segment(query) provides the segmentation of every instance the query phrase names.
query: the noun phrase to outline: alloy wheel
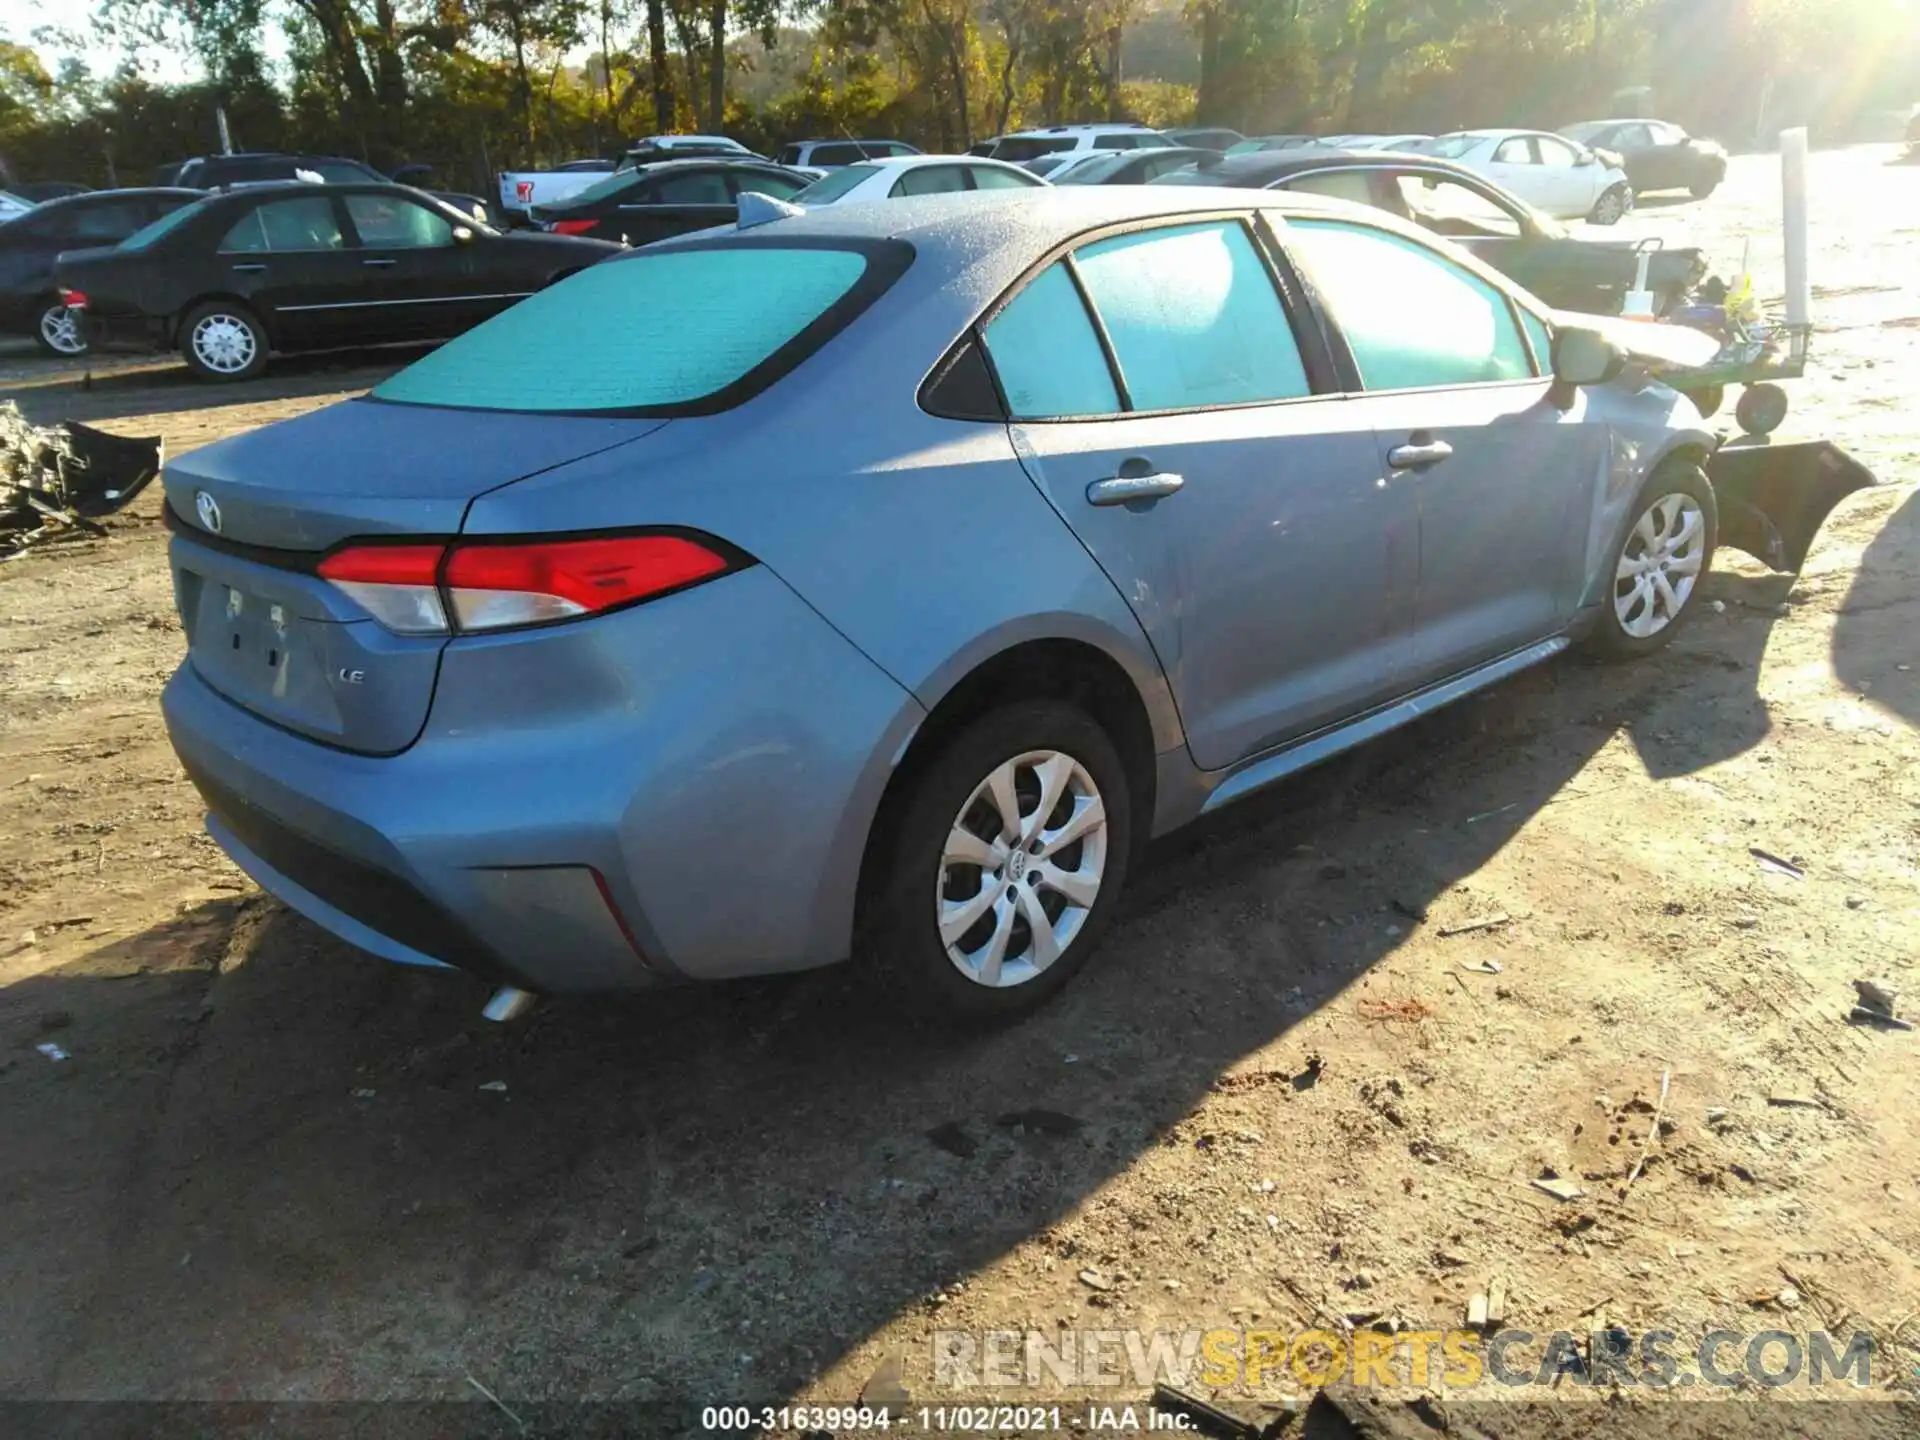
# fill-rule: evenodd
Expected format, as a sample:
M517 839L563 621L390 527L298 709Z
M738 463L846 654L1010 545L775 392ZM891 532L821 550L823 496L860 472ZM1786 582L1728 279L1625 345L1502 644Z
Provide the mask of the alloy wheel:
M1108 817L1098 788L1086 766L1063 752L1037 749L1006 760L981 781L961 808L943 847L936 896L936 924L948 958L969 980L992 989L1028 983L1051 967L1080 934L1098 898L1108 855Z
M1626 191L1616 186L1602 195L1596 203L1592 217L1594 223L1601 225L1611 225L1617 223L1627 213L1630 204Z
M50 350L61 355L78 355L86 352L89 345L81 333L78 318L72 310L63 305L53 305L43 310L39 319L39 335Z
M1616 569L1614 604L1619 627L1627 636L1641 640L1661 633L1679 617L1697 584L1705 560L1706 522L1700 502L1689 494L1673 492L1656 499L1636 521L1623 546Z
M251 327L238 317L221 312L204 315L195 325L190 340L195 357L209 370L222 374L240 374L251 365L257 353L257 340Z

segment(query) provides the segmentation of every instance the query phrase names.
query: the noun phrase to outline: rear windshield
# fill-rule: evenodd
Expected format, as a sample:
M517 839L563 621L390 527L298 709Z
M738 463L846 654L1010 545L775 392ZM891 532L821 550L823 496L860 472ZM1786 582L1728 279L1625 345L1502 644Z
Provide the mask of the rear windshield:
M1014 136L1001 140L990 153L992 158L1017 163L1036 158L1042 155L1075 148L1076 141L1072 138L1051 138Z
M861 183L873 177L880 167L867 163L855 163L843 167L804 188L792 198L796 204L825 204L839 199Z
M827 340L900 273L911 253L903 246L869 252L845 247L724 245L643 252L601 263L532 296L404 369L371 391L375 400L487 410L555 413L703 413L738 401L722 392L767 383Z

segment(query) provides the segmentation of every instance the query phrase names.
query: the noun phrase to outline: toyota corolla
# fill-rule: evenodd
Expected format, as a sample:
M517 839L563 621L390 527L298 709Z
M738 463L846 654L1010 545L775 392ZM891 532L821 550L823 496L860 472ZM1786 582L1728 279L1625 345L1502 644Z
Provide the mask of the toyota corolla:
M1383 213L1302 196L1230 190L1082 187L835 208L665 242L583 271L425 357L358 399L193 452L166 472L174 579L191 649L164 694L168 726L221 846L266 889L337 935L391 961L460 967L529 992L579 992L798 969L858 957L920 1008L959 1019L1013 1013L1055 992L1094 951L1148 839L1578 643L1623 658L1664 646L1695 608L1716 541L1716 495L1701 467L1715 445L1692 407L1599 334L1563 319L1461 250Z

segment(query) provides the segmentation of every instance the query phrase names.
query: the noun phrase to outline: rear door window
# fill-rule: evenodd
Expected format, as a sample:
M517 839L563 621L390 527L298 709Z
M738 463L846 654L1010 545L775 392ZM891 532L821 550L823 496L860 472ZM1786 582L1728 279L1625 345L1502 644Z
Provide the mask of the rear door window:
M1533 376L1530 353L1503 291L1421 244L1386 232L1348 223L1293 218L1286 222L1286 244L1301 260L1347 341L1366 390L1386 390L1501 382Z
M233 226L218 248L224 253L246 253L338 250L345 248L345 240L331 199L323 195L268 202L257 207Z
M724 174L716 169L661 177L652 188L650 198L655 203L667 205L727 205L734 201Z
M1289 399L1307 396L1312 390L1277 289L1245 226L1236 221L1216 221L1119 236L1083 247L1074 254L1090 300L1105 326L1134 410L1180 409Z
M1037 419L1113 414L1121 408L1109 365L1083 301L1064 264L1056 262L1034 279L1002 309L985 330L986 347L1014 418Z
M1038 178L1024 172L989 166L968 167L975 189L986 190L1038 188Z
M1368 173L1356 171L1342 171L1299 176L1284 182L1281 187L1289 191L1309 193L1370 205L1376 203Z
M736 195L751 193L759 194L782 200L790 200L810 183L803 180L764 172L746 171L736 173L729 177L731 185Z
M1525 165L1537 163L1527 137L1515 137L1502 142L1494 152L1493 159L1496 163Z
M721 395L778 355L782 365L794 365L838 331L828 314L845 301L837 322L842 326L906 267L911 255L903 245L861 249L750 244L640 251L599 264L539 292L439 348L373 389L375 400L475 409L528 412L684 414L710 410L727 398Z

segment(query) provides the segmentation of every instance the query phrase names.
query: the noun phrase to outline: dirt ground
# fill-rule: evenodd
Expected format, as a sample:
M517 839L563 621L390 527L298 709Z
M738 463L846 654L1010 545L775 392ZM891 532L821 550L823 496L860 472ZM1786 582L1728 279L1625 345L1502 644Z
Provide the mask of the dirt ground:
M1689 1347L1710 1329L1870 1331L1882 1349L1869 1399L1902 1395L1920 1355L1920 1082L1913 1035L1847 1024L1853 977L1884 974L1916 991L1920 864L1920 419L1912 405L1920 288L1920 175L1882 146L1814 157L1818 366L1793 392L1791 431L1837 437L1884 481L1837 512L1797 581L1723 555L1697 623L1662 657L1627 669L1558 663L1434 717L1158 847L1099 963L1046 1012L1004 1033L938 1042L895 1026L846 973L549 1007L507 1029L483 1023L477 983L395 969L351 950L261 895L212 845L162 731L155 698L181 654L154 495L95 540L0 568L0 1248L0 1399L458 1401L464 1434L578 1399L661 1407L852 1398L889 1356L918 1402L976 1398L933 1383L934 1330L1305 1328L1378 1317L1426 1329L1458 1324L1472 1295L1504 1276L1509 1323L1531 1330L1670 1329ZM0 357L0 386L36 418L85 418L187 447L354 393L392 367L382 354L290 364L240 390L199 389L177 367L116 358L91 383L18 351ZM1751 231L1763 293L1778 274L1776 163L1745 156L1708 203L1643 209L1624 230L1699 238L1727 266ZM1552 1172L1585 1192L1560 1202L1531 1183ZM1297 1393L1284 1373L1256 1393Z

